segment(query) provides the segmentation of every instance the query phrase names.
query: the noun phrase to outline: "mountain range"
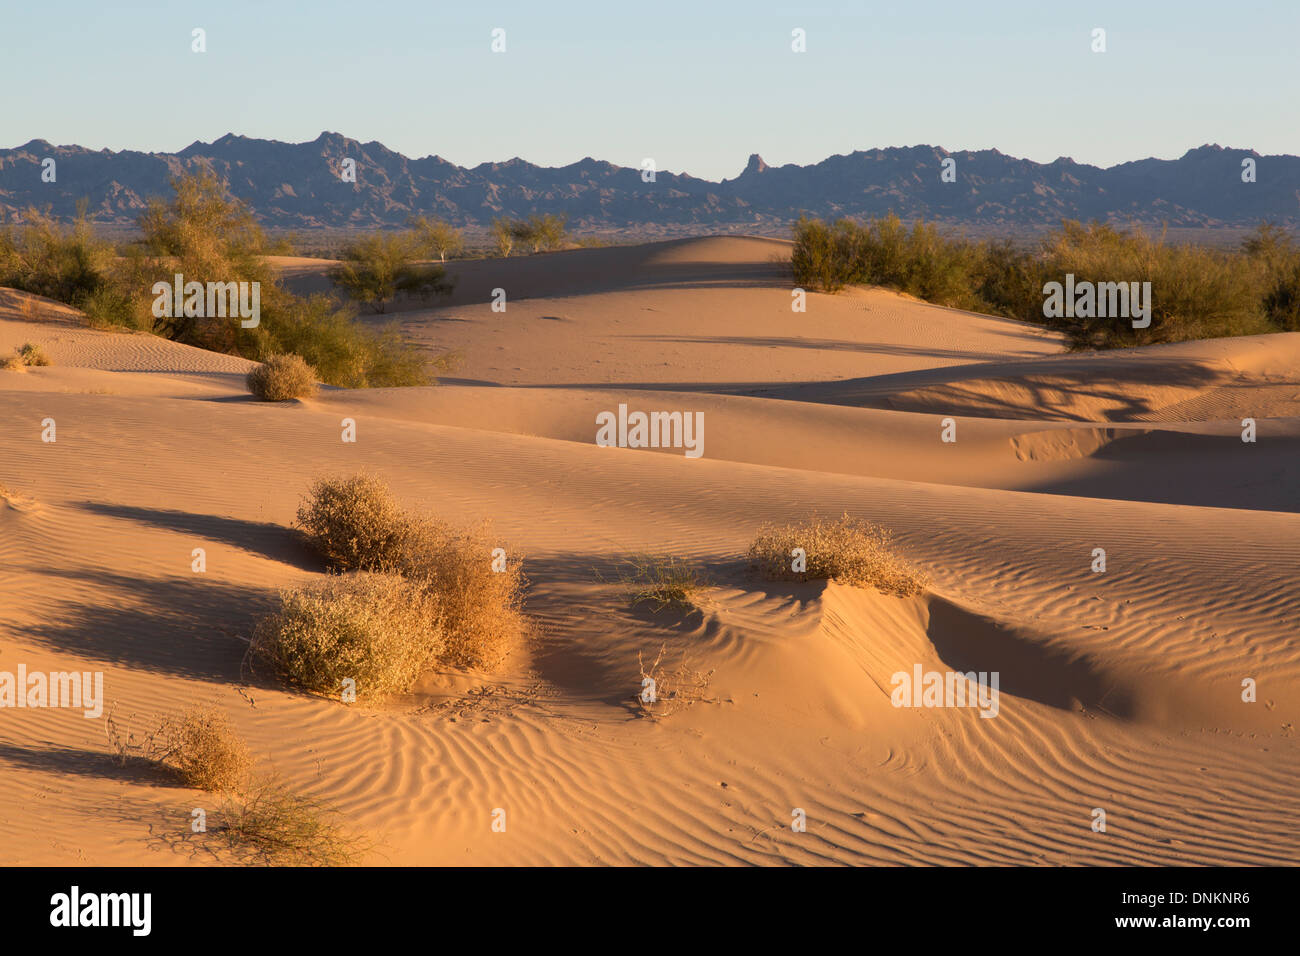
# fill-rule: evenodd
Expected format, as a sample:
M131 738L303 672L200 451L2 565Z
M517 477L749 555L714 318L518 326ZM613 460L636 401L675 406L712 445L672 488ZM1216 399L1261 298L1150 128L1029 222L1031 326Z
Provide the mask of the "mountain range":
M298 229L400 227L414 214L436 215L462 226L488 226L495 217L561 212L575 228L778 226L805 214L825 218L874 216L893 211L904 218L992 227L1056 225L1062 218L1159 224L1181 227L1246 227L1265 221L1300 227L1300 157L1204 145L1172 161L1150 158L1102 168L1061 158L1045 165L992 150L950 152L933 146L893 147L833 156L813 165L769 166L755 153L737 177L716 182L660 170L649 183L639 170L589 158L563 167L541 167L518 158L464 168L437 156L411 159L376 142L364 143L327 131L309 143L288 143L229 134L211 143L196 142L177 153L96 150L35 140L0 152L0 209L9 221L30 205L70 218L83 198L93 222L132 224L150 196L169 196L172 178L210 165L267 226ZM341 179L345 159L355 160L356 182ZM1255 182L1243 182L1243 163L1253 160ZM954 160L952 183L941 180L945 159ZM53 183L41 178L53 159Z

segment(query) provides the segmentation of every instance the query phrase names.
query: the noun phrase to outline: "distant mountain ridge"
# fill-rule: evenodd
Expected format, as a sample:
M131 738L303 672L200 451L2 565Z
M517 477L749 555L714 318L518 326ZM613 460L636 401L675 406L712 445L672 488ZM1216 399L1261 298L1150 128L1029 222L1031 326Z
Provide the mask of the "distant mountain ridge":
M951 152L932 146L894 147L833 156L813 165L771 167L754 153L738 177L717 182L660 171L653 182L643 182L641 170L588 158L564 167L540 167L517 158L465 168L436 156L411 160L377 142L364 143L327 131L311 142L293 144L228 134L211 143L197 142L174 154L85 149L37 140L0 152L0 208L8 219L29 206L50 207L56 216L72 217L79 199L87 198L90 218L101 223L132 224L150 196L169 196L172 177L210 165L266 225L287 228L401 226L415 214L439 215L459 225L486 226L496 217L563 212L573 227L776 225L807 215L825 218L873 216L892 211L900 216L985 226L1054 226L1061 218L1135 221L1191 227L1252 226L1264 220L1300 227L1300 157L1205 145L1172 160L1144 159L1102 169L1063 158L1044 165L991 150ZM956 161L956 182L941 182L941 163L949 157ZM343 159L356 160L356 183L340 181ZM1257 182L1242 182L1242 160L1255 161ZM42 161L55 159L56 181L42 182Z

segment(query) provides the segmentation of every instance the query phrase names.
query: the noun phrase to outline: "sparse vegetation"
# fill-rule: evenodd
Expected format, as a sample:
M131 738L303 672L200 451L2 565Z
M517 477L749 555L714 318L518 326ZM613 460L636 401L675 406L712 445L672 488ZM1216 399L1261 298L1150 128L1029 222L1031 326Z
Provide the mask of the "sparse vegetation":
M992 313L1061 329L1076 347L1104 348L1288 330L1295 326L1300 290L1300 252L1282 231L1264 225L1235 253L1169 243L1138 228L1126 231L1107 225L1066 222L1033 250L1019 251L1006 243L980 243L942 236L935 225L917 221L909 229L894 215L862 223L844 219L832 225L805 217L795 226L792 265L795 282L804 287L832 292L853 284L885 285L941 305ZM1044 319L1044 283L1062 280L1068 272L1079 282L1151 282L1152 312L1150 328L1136 329L1126 320L1115 318Z
M0 232L0 285L8 286L81 307L110 283L116 252L112 244L97 238L86 218L87 205L84 200L78 204L76 218L70 226L60 224L46 214L33 208L25 211L22 229L6 228Z
M246 207L230 197L224 185L211 170L175 179L171 202L152 198L139 221L143 239L120 250L96 238L83 213L68 228L31 209L22 228L0 231L0 283L53 298L83 310L92 326L147 331L182 343L262 361L276 354L300 355L326 384L355 388L428 384L430 368L448 367L450 355L430 359L405 340L397 326L376 330L356 321L355 310L328 296L300 297L286 290L265 257L282 251L283 243L271 243ZM259 283L259 324L246 328L230 317L199 315L153 315L155 282L171 283L178 272L189 283ZM392 278L398 289L423 294L443 288L436 267L410 267Z
M801 523L781 526L769 524L761 528L748 553L752 568L769 579L801 581L826 580L857 587L874 588L888 594L907 596L919 593L928 585L927 577L893 549L891 532L884 528L845 515L836 521L813 517ZM796 548L803 551L803 566L797 564Z
M353 680L357 698L374 701L409 692L420 675L442 658L445 641L436 593L398 575L358 572L332 576L320 584L283 591L279 610L260 621L250 649L256 657L271 664L281 678L310 692L337 697L344 689L344 680Z
M509 257L513 248L515 236L514 223L506 218L498 218L493 221L492 230L493 243L498 254L502 257Z
M324 693L336 693L341 678L353 677L361 694L363 666L371 697L408 691L420 673L435 665L494 669L524 637L529 627L521 607L524 581L519 559L494 559L492 543L482 530L463 530L402 510L382 480L360 473L352 477L319 480L312 486L298 511L297 520L309 543L337 571L362 573L333 579L324 586L283 593L280 612L261 623L254 641L258 655L273 662L281 675L300 685ZM405 605L400 610L386 607L394 603Z
M246 377L246 384L251 394L264 401L283 401L314 395L317 389L316 371L298 355L275 355L268 358L264 363L249 371Z
M227 716L212 707L193 707L179 717L166 721L154 737L162 743L156 759L175 770L187 786L209 791L231 791L239 788L248 780L253 761L246 743L234 733Z
M625 590L629 603L633 605L650 604L657 610L672 607L687 610L695 608L697 595L709 586L702 570L695 564L674 555L639 554L627 559L625 569L618 580Z
M219 809L216 823L208 829L240 863L273 866L341 866L355 864L371 847L361 838L350 834L336 821L337 813L319 801L300 795L276 780L269 780L227 799Z
M465 241L462 231L441 219L418 216L410 221L417 246L422 252L436 253L444 264L448 256L454 256L465 249Z
M20 370L29 367L42 367L51 365L51 361L40 346L30 343L26 343L9 356L0 361L0 368L11 370Z
M120 722L112 708L105 714L104 730L107 742L119 765L125 766L132 761L141 761L167 768L187 786L210 791L230 791L242 787L249 778L253 761L248 746L234 731L224 713L209 705L197 705L176 716L168 717L140 735Z
M707 699L706 692L714 671L699 671L688 664L685 652L676 666L670 667L664 664L666 646L662 644L653 662L646 664L643 653L638 653L638 664L641 680L641 689L636 698L638 711L641 716L653 719L665 717L694 703Z
M314 483L298 509L297 524L304 532L311 547L319 553L335 571L359 570L395 572L403 566L408 541L412 533L407 515L396 501L385 483L372 475L360 473L351 477L321 479Z
M409 234L378 234L365 237L349 245L343 250L341 264L330 271L330 279L357 300L370 303L381 314L385 309L385 305L401 292L425 298L431 295L450 293L452 286L441 266L420 266L416 261L424 241L421 236Z
M531 246L534 253L560 248L564 242L567 234L566 217L554 214L532 215L526 220L513 221L510 225L510 229L515 239Z

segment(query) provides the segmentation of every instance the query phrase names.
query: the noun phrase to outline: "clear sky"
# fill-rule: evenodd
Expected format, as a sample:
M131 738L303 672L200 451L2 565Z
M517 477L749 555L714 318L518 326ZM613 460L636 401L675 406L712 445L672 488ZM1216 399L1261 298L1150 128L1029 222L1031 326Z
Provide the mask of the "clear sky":
M956 149L992 148L1045 163L1061 156L1104 166L1149 156L1172 158L1208 142L1267 153L1300 153L1300 0L1091 0L928 0L797 3L760 0L453 2L437 0L119 0L0 0L0 148L40 138L59 144L172 151L228 133L303 142L327 129L418 157L435 153L464 166L519 157L545 165L563 165L588 156L634 167L650 156L659 168L714 179L736 176L752 151L773 165L816 162L829 155L874 147L927 144ZM191 53L191 30L206 29L207 53ZM807 53L791 52L791 30L807 30ZM506 30L506 53L491 53L491 30ZM1107 52L1092 53L1092 29L1105 28Z

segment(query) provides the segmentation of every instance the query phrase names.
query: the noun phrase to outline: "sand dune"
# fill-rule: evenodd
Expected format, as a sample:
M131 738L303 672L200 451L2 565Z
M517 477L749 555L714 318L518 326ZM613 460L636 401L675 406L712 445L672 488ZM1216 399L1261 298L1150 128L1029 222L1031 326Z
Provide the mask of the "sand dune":
M350 825L380 843L374 862L461 864L651 863L1190 864L1292 863L1297 858L1300 574L1300 334L1068 355L1059 337L1020 323L930 306L879 289L810 298L806 314L791 313L784 243L757 239L703 239L455 264L457 297L436 307L405 305L392 316L431 348L461 352L463 366L436 388L345 391L278 406L252 402L241 380L250 363L143 336L86 330L67 309L25 314L21 293L0 292L0 352L32 340L48 351L53 367L0 372L0 589L0 669L101 670L116 720L134 727L200 699L228 712L267 770L338 807ZM282 587L323 573L287 526L312 478L365 468L385 476L404 501L459 521L488 520L503 548L524 559L540 635L499 674L430 674L413 697L382 708L353 707L289 692L241 665L252 623ZM211 797L110 759L102 722L62 710L0 710L0 862L183 865L210 861L177 836ZM933 578L928 592L905 599L834 584L780 584L751 577L742 558L760 523L847 512L894 528L900 548ZM609 577L622 558L636 551L670 552L707 564L713 583L695 614L631 609ZM634 409L703 411L704 453L595 447L595 415L624 403ZM1000 672L999 712L892 706L891 674L922 669ZM713 674L701 701L659 721L636 715L640 653ZM311 289L328 263L283 261L290 282ZM357 420L358 443L340 442L341 418ZM1258 442L1241 442L1241 418L1257 418ZM207 573L191 572L191 550L206 549ZM490 310L493 288L507 289L507 312ZM1258 681L1258 703L1241 701L1245 677ZM942 418L955 418L957 442L941 442ZM491 832L493 809L507 810L507 832ZM58 442L41 442L44 419L56 419ZM1096 547L1108 552L1104 575L1089 568ZM1107 810L1107 832L1092 831L1093 808ZM795 809L806 812L807 833L790 829Z

